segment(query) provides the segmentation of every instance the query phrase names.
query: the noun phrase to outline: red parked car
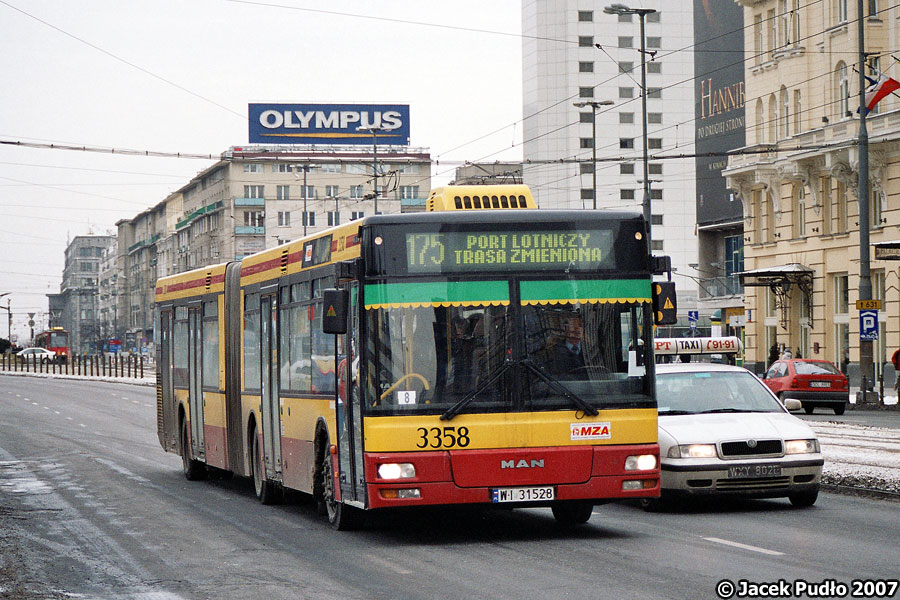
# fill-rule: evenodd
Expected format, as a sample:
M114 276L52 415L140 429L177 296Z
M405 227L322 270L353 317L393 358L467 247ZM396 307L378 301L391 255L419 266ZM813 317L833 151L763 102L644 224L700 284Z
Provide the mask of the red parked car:
M817 407L831 408L837 416L843 414L849 402L849 384L847 379L833 363L824 360L804 359L783 359L773 363L764 377L764 382L782 401L787 398L793 398L801 401L803 408L808 415Z

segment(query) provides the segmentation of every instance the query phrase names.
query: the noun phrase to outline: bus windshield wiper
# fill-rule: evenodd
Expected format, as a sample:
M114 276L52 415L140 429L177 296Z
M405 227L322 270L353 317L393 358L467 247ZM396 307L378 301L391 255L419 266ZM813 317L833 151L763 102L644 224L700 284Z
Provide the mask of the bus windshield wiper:
M508 359L499 367L484 381L441 415L440 420L449 420L458 414L477 396L483 392L507 372L515 363Z
M534 374L543 381L552 389L569 400L585 413L591 416L595 416L599 414L598 410L569 390L563 385L548 375L543 371L530 359L525 358L519 361L521 365Z

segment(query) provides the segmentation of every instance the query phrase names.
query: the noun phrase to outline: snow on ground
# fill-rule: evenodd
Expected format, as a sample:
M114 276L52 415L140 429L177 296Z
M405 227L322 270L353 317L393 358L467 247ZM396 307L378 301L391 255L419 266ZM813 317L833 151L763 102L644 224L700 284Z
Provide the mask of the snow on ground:
M823 483L828 484L864 488L895 493L900 493L900 430L831 422L807 422L817 435L825 461L823 472Z

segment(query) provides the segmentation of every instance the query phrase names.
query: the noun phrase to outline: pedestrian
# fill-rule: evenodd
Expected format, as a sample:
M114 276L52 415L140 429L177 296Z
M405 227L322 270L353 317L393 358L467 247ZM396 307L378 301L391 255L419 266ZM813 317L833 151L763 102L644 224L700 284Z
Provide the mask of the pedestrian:
M896 373L900 372L900 347L892 354L891 361L895 369L895 380L894 389L896 390L900 389L900 377L896 377Z
M788 360L792 359L792 353L789 347L785 347L785 348L781 356L782 361L783 360Z

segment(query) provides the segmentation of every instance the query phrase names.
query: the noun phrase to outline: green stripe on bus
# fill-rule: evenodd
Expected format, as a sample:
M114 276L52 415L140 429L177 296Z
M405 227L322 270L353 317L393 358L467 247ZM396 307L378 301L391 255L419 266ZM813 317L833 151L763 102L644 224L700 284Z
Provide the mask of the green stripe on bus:
M381 307L387 305L420 304L432 305L443 304L507 304L509 300L509 287L507 281L471 281L467 282L433 282L370 284L365 286L365 307Z
M551 303L563 301L606 302L645 302L651 300L651 282L647 280L554 280L550 281L522 281L520 285L521 303Z

